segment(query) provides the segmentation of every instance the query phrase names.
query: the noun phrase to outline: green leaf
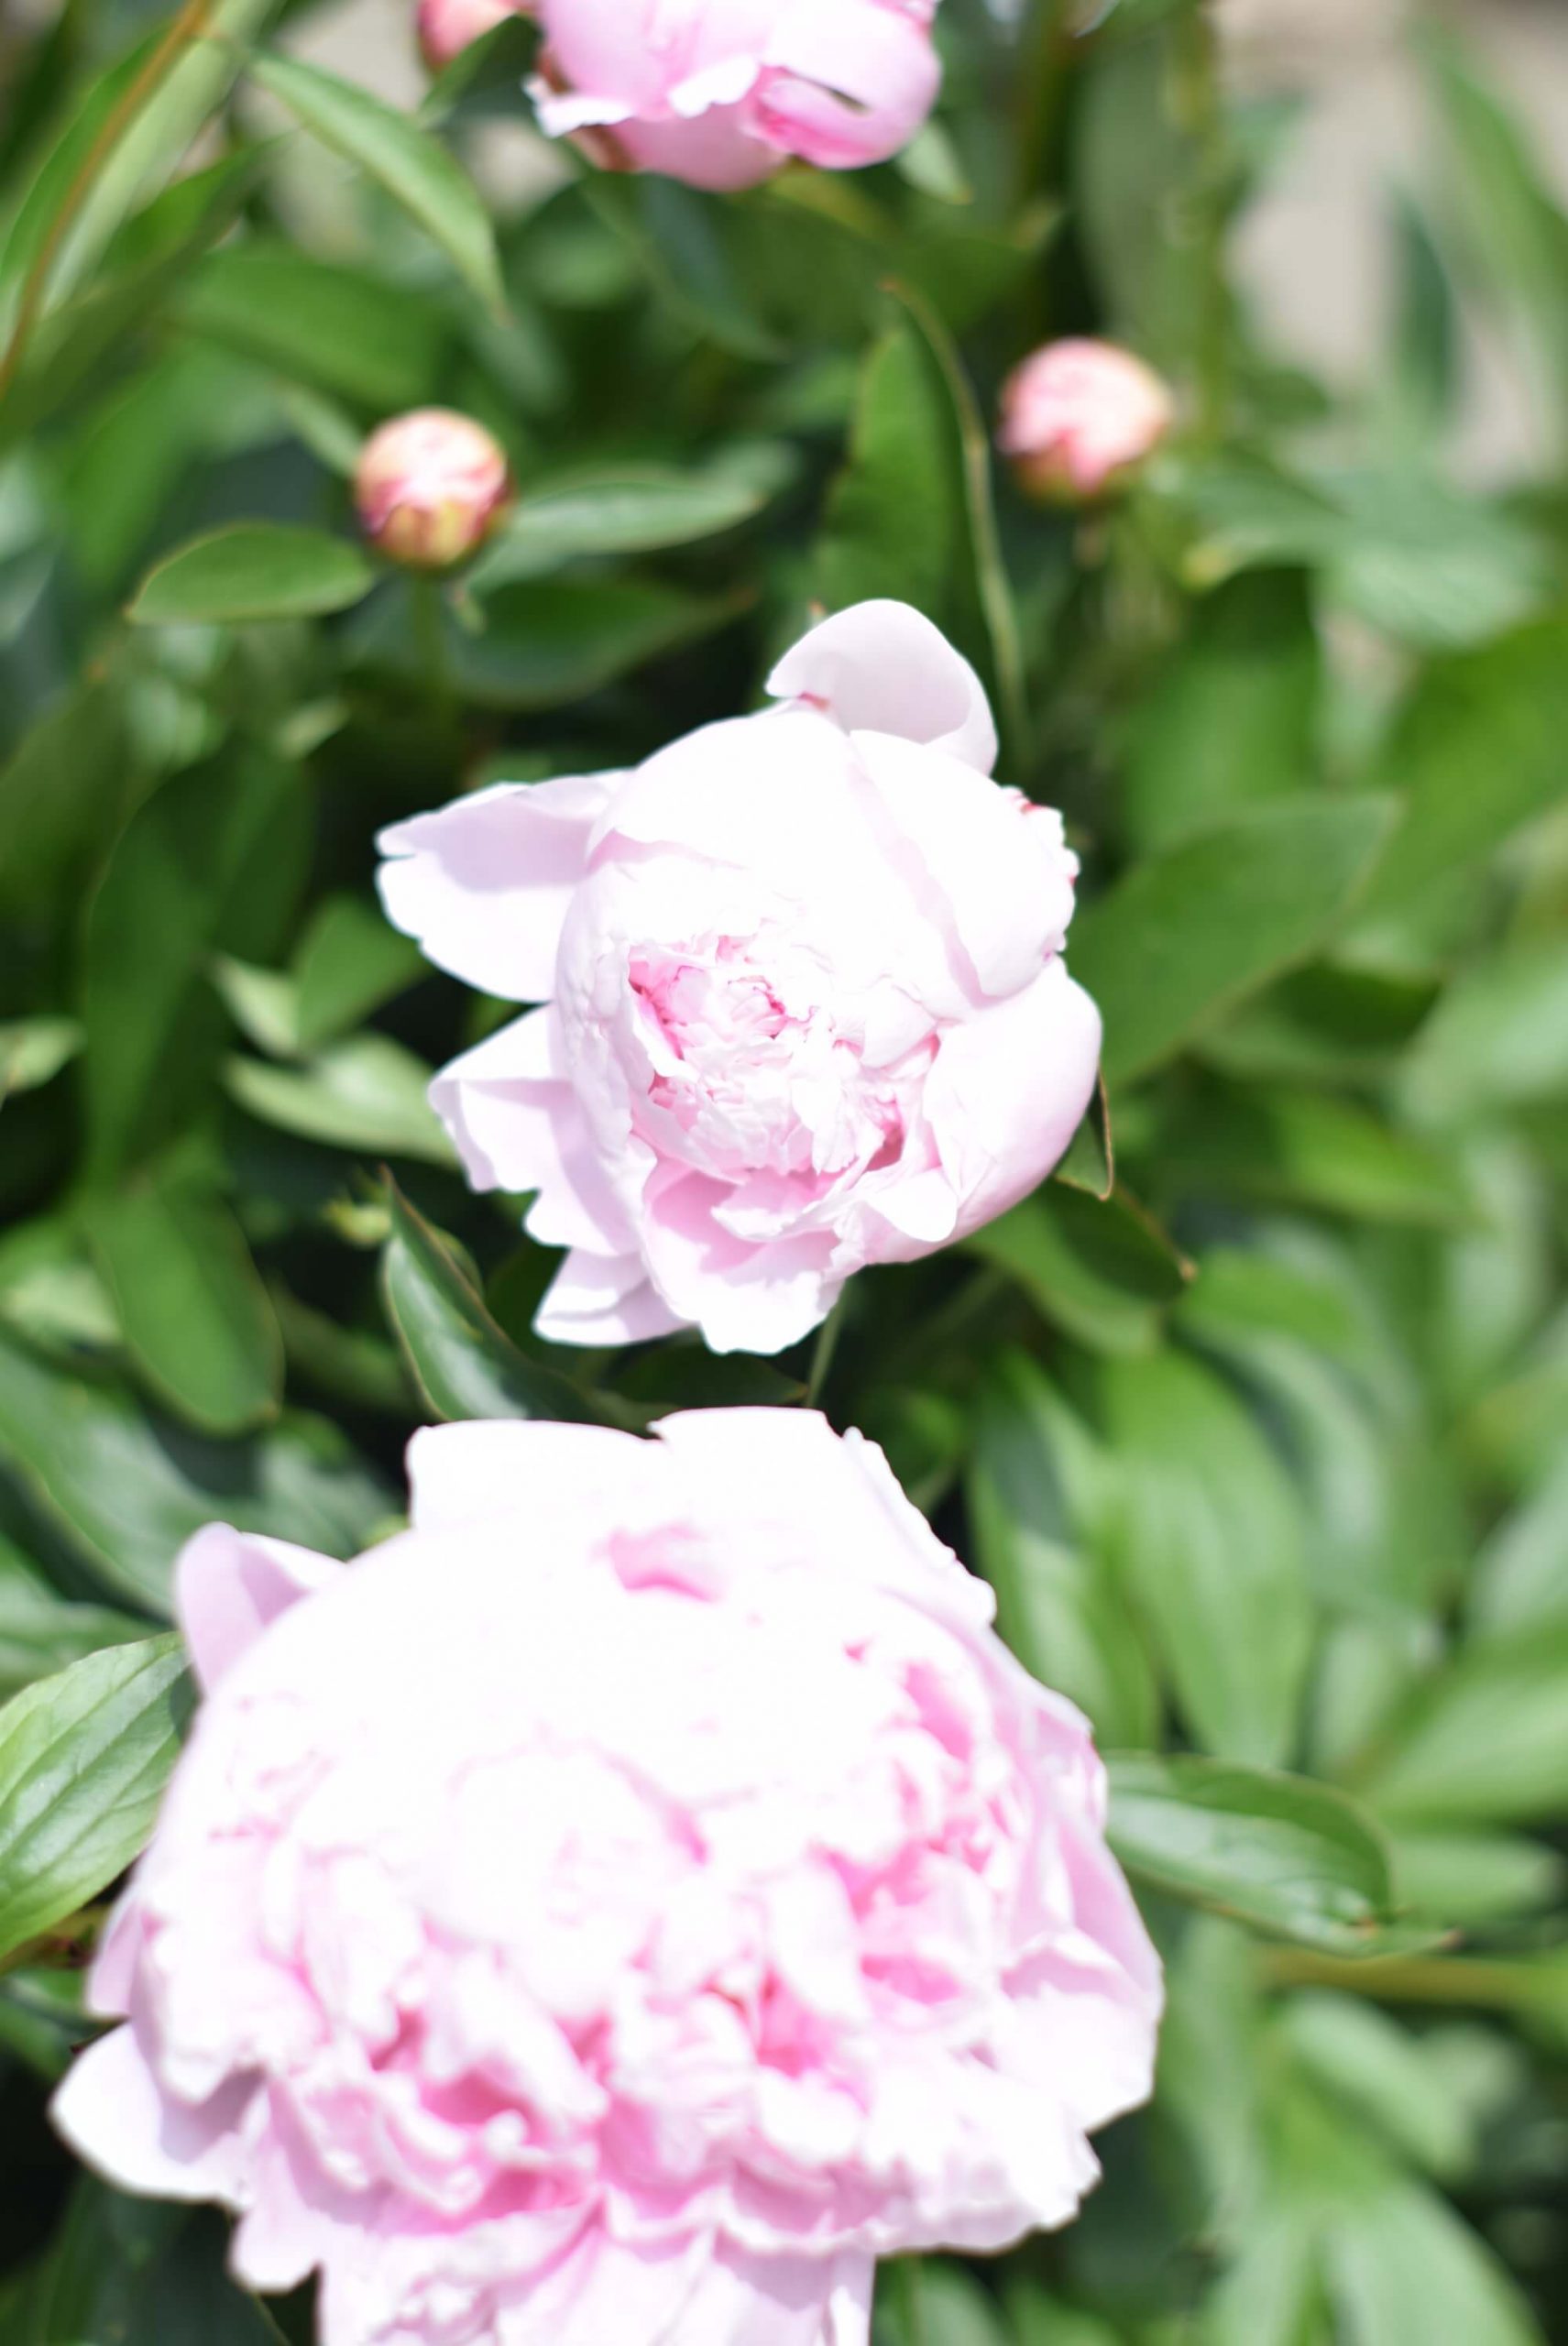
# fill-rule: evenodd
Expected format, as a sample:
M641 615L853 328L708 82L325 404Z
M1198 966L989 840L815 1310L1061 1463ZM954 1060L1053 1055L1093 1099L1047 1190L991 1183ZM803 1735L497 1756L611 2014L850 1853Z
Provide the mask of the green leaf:
M124 818L130 788L122 702L114 684L95 679L70 692L27 732L0 771L0 902L10 915L36 923L114 835Z
M1043 1189L971 1236L967 1248L1009 1273L1050 1323L1091 1349L1112 1354L1144 1354L1156 1348L1164 1310L1180 1296L1191 1271L1157 1226L1120 1190L1103 1202L1075 1188L1055 1183Z
M912 602L944 627L976 666L996 703L1003 732L1021 746L1025 727L1022 665L1011 595L1002 563L992 499L989 447L971 389L945 328L917 292L894 284L898 312L864 361L848 463L830 500L818 563L822 599L834 609L882 596Z
M545 583L520 581L497 587L483 600L483 630L473 634L448 618L445 657L452 680L466 699L482 707L510 710L549 709L586 696L639 667L725 626L749 606L750 592L699 597L649 579L566 577ZM406 670L409 652L400 629L386 647L398 669Z
M107 1283L133 1362L157 1398L198 1430L219 1435L247 1431L277 1414L282 1396L283 1354L277 1321L238 1224L225 1200L201 1181L174 1173L148 1174L90 1207L87 1222L97 1262Z
M1124 720L1124 805L1131 837L1141 854L1158 852L1209 823L1256 804L1298 794L1313 781L1321 681L1321 661L1306 579L1299 571L1260 571L1230 582L1195 605L1186 637Z
M40 269L49 302L58 301L89 274L136 203L170 179L204 123L222 104L245 64L247 45L263 27L277 0L215 0L201 27L202 37L164 49L166 29L150 37L108 71L85 99L76 98L66 115L63 136L45 163L13 225L0 263L0 289L12 295L27 273Z
M1162 1136L1160 1174L1179 1190L1301 1205L1358 1220L1441 1229L1462 1227L1475 1216L1470 1185L1447 1154L1409 1134L1398 1131L1367 1111L1321 1091L1206 1087L1188 1100Z
M1404 817L1393 831L1358 910L1359 923L1368 929L1409 909L1442 882L1466 883L1509 833L1555 805L1568 791L1562 744L1568 732L1568 619L1558 615L1484 649L1433 664L1421 678L1378 764L1376 780L1406 800Z
M376 905L365 899L340 894L327 899L316 910L295 956L299 1047L307 1054L336 1039L429 971L417 945L391 928Z
M1125 1602L1097 1530L1105 1479L1113 1470L1089 1431L1026 1354L1014 1351L998 1362L981 1387L973 1415L971 1458L966 1488L975 1561L996 1592L998 1627L1006 1642L1033 1674L1081 1705L1103 1744L1140 1745L1156 1739L1159 1706L1147 1655L1126 1617Z
M406 286L395 287L365 272L333 265L265 237L250 236L213 254L192 277L180 305L179 319L185 331L258 362L288 379L349 400L378 418L422 404L437 394L450 327L435 304Z
M1403 1081L1404 1094L1421 1116L1449 1122L1522 1102L1568 1094L1568 959L1558 938L1527 939L1506 947L1459 976L1446 992L1407 1062Z
M499 269L488 216L472 182L433 135L363 88L300 60L274 55L256 61L252 78L286 106L309 131L367 172L441 246L465 280L489 309L499 313L505 308Z
M58 1595L5 1540L0 1537L0 1699L100 1650L142 1638L147 1634L147 1622L98 1606L69 1602Z
M90 1166L101 1183L149 1155L208 1107L223 1033L223 1012L202 974L216 948L250 961L269 959L302 878L308 810L298 773L254 751L183 774L165 785L140 809L120 838L88 916L83 971Z
M191 1700L181 1639L169 1634L94 1654L15 1695L0 1713L0 1960L74 1913L117 1877L140 1851L153 1823L165 1781L175 1760Z
M1105 1073L1113 1085L1146 1072L1211 1030L1239 1003L1320 949L1349 910L1389 828L1393 809L1383 797L1361 797L1283 803L1236 817L1140 864L1102 898L1078 914L1069 947L1073 973L1098 1001L1106 1023Z
M135 624L240 623L335 613L362 601L376 580L376 568L361 547L313 530L256 522L237 524L197 538L162 560L142 582L126 614Z
M1387 1847L1373 1824L1344 1796L1310 1780L1188 1756L1164 1757L1149 1752L1112 1752L1107 1760L1112 1789L1110 1836L1113 1847L1135 1880L1168 1896L1244 1923L1257 1931L1324 1952L1348 1956L1378 1952L1378 1935L1391 1916L1393 1892Z
M437 1418L450 1421L477 1419L519 1418L591 1422L599 1415L589 1397L552 1369L532 1360L512 1344L488 1313L480 1293L441 1238L393 1186L391 1191L392 1230L383 1259L383 1292L388 1315L422 1395Z
M283 1131L327 1146L369 1155L387 1154L445 1167L456 1163L455 1150L428 1102L431 1069L391 1038L369 1031L333 1045L302 1069L275 1067L237 1056L227 1062L224 1077L229 1095L251 1115Z
M564 480L557 485L533 483L506 515L495 535L464 581L466 590L482 597L504 583L544 576L578 557L643 552L682 545L728 532L756 514L766 501L764 493L742 473L664 471L648 467Z
M84 2346L89 2340L109 2346L275 2346L282 2334L259 2302L242 2292L225 2272L226 2228L214 2210L181 2208L125 2197L82 2174L46 2253L23 2274L16 2297L6 2299L0 2324L4 2346Z
M214 1442L152 1416L118 1387L49 1367L23 1346L0 1334L0 1458L101 1584L159 1615L168 1614L170 1576L177 1551L193 1533L215 1518L340 1556L356 1552L392 1509L390 1495L333 1428L321 1420L291 1413L265 1433L242 1442Z
M1340 2213L1325 2245L1324 2263L1328 2290L1345 2334L1363 2346L1405 2346L1415 2337L1425 2346L1544 2346L1544 2338L1506 2271L1449 2206L1432 2192L1402 2182Z
M83 1037L80 1024L69 1018L43 1017L0 1024L0 1106L7 1096L45 1085L82 1050Z
M1186 1720L1198 1739L1219 1756L1273 1764L1291 1751L1311 1639L1300 1504L1283 1466L1241 1401L1211 1371L1176 1353L1141 1359L1109 1360L1102 1365L1102 1389L1106 1432L1116 1464L1115 1551L1124 1580L1148 1627Z
M1563 1694L1568 1677L1568 1622L1460 1650L1416 1693L1376 1753L1362 1788L1381 1812L1400 1820L1525 1822L1553 1819L1568 1805L1568 1705Z
M1388 1832L1396 1876L1406 1902L1414 1913L1442 1927L1481 1930L1530 1916L1561 1902L1568 1887L1568 1866L1557 1852L1541 1843L1518 1836L1487 1832L1448 1831L1441 1827L1392 1825Z

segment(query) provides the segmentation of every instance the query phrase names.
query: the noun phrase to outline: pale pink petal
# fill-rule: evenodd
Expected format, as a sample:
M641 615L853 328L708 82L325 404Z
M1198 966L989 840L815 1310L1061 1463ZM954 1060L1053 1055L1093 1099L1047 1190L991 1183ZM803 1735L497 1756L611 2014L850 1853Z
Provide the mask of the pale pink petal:
M650 1281L641 1253L615 1257L600 1255L579 1246L566 1255L535 1317L535 1331L547 1341L592 1346L638 1343L671 1333L688 1323L662 1299Z
M81 2053L53 2098L50 2113L56 2125L86 2165L122 2189L176 2200L231 2199L246 2162L236 2129L256 2089L253 2081L236 2080L199 2109L175 2101L160 2093L133 2026L126 2023Z
M678 2329L658 2341L658 2346L867 2346L875 2269L873 2258L860 2253L823 2258L750 2255L736 2248L721 2247L682 2313Z
M778 663L766 687L775 698L804 701L824 711L844 732L882 732L936 749L989 775L997 759L997 735L984 690L973 669L929 620L910 606L889 600L873 600L848 608L817 626Z
M1060 949L1073 910L1077 863L1063 843L1059 817L992 784L959 761L872 732L854 737L862 762L892 819L920 857L929 880L949 908L959 939L983 992L994 996L1014 992L1036 975L1047 955Z
M587 1496L601 1507L629 1505L663 1480L661 1453L627 1432L594 1426L555 1422L495 1420L425 1428L412 1436L407 1454L411 1524L421 1532L441 1531L521 1516L575 1515Z
M756 186L774 175L783 159L777 148L757 136L755 106L744 104L728 106L710 106L696 117L628 119L615 134L621 149L642 170L662 173L695 187L718 192L735 192Z
M803 1338L827 1316L841 1283L828 1274L834 1244L830 1233L814 1233L755 1245L728 1231L716 1217L729 1193L726 1186L695 1173L667 1183L650 1200L642 1234L644 1259L659 1293L680 1321L699 1327L710 1350L719 1354L740 1351L774 1354Z
M389 827L378 842L388 861L378 877L383 905L393 925L417 939L431 961L482 990L509 999L545 1003L552 994L561 927L571 895L585 872L590 833L623 777L609 773L531 784L500 784L431 813Z
M906 145L932 110L941 84L941 68L927 28L901 8L853 0L793 0L784 10L766 53L772 72L758 99L759 126L780 148L824 169L853 169L885 160Z
M1066 1151L1095 1093L1102 1024L1094 1004L1058 959L1051 960L1033 985L946 1035L927 1085L924 1105L944 1166L961 1198L960 1228L967 1233L1004 1211L1040 1185Z
M206 1527L188 1542L175 1563L174 1608L203 1690L209 1692L280 1615L336 1576L344 1567L335 1561L282 1541L241 1533L221 1524Z
M524 1015L446 1067L431 1087L432 1104L451 1134L476 1188L538 1192L525 1226L543 1244L618 1252L633 1245L635 1235L595 1150L577 1093L565 1074L555 1013L548 1007Z

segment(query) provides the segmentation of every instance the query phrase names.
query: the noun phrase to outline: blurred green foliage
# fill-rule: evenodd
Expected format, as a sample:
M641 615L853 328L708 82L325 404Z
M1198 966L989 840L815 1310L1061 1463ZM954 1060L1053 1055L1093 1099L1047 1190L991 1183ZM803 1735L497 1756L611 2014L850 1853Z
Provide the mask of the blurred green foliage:
M448 71L416 118L291 56L300 5L69 0L35 28L0 25L0 2346L230 2346L308 2334L308 2306L260 2310L223 2279L219 2227L74 2183L41 2109L82 2022L74 1966L149 1814L189 1700L162 1628L176 1545L213 1515L347 1555L392 1524L405 1437L429 1415L580 1415L635 1427L669 1406L804 1398L873 1432L945 1536L996 1585L1003 1630L1030 1667L1083 1704L1113 1757L1113 1832L1168 1958L1171 2004L1157 2103L1105 2140L1106 2181L1077 2227L992 2266L894 2265L878 2297L878 2346L1517 2346L1568 2334L1568 225L1515 122L1446 33L1420 49L1440 170L1388 200L1397 312L1377 380L1349 400L1271 357L1234 288L1232 245L1282 133L1279 113L1233 101L1199 0L1036 1L1011 28L975 0L943 0L944 104L904 163L843 181L796 170L738 200L593 174L528 128L525 27L510 24ZM377 828L485 779L620 765L743 707L812 608L890 591L919 603L981 667L1003 724L1004 778L1065 810L1086 870L1071 960L1107 1014L1105 1116L1044 1191L958 1254L861 1279L827 1345L774 1363L714 1362L685 1338L613 1357L555 1353L529 1332L551 1259L459 1179L423 1084L492 1014L386 930L370 891ZM1080 519L1027 507L987 459L1000 377L1047 332L1122 336L1178 385L1183 430L1124 504ZM354 540L345 478L368 427L430 400L469 410L503 439L521 490L511 523L466 577L438 592L379 570ZM1518 337L1556 433L1542 477L1484 498L1444 470L1464 320L1487 312Z

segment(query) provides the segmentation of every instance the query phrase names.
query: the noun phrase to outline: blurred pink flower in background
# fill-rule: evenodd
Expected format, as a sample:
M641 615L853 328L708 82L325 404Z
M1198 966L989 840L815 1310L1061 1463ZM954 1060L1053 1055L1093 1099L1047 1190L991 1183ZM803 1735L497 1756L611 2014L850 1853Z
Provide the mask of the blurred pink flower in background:
M1023 485L1036 495L1069 503L1092 499L1120 484L1166 438L1175 420L1175 402L1168 385L1143 361L1113 345L1085 339L1066 339L1047 345L1017 367L1003 389L998 444L1012 458Z
M933 625L905 605L857 606L817 628L778 666L769 686L784 708L701 729L631 772L490 788L382 834L387 914L438 964L493 995L547 1003L447 1067L431 1094L477 1186L538 1192L526 1226L541 1242L571 1249L537 1321L547 1337L598 1345L698 1326L714 1351L778 1352L818 1325L855 1269L928 1254L1004 1211L1046 1178L1080 1122L1096 1083L1101 1021L1062 959L1078 870L1057 815L990 781L997 739L980 680Z
M940 86L940 68L930 33L938 0L538 0L546 49L534 92L543 126L553 135L601 134L615 159L707 188L732 189L757 183L792 156L828 169L851 169L884 160L905 146L928 115Z
M492 434L473 420L453 411L425 408L384 422L366 442L355 475L355 499L363 533L388 559L413 568L444 569L474 554L484 542L510 497L511 485L506 456Z
M417 0L416 28L421 55L432 74L440 72L468 47L510 17L533 15L532 0Z
M802 1412L724 1411L670 1419L655 1442L585 1427L488 1422L421 1433L411 1448L412 1529L351 1568L214 1526L181 1558L177 1601L206 1696L152 1841L114 1919L91 1981L93 2009L127 2021L81 2056L55 2104L67 2139L112 2181L158 2197L219 2200L239 2215L233 2266L247 2286L283 2291L320 2270L323 2346L865 2346L875 2257L947 2244L983 2252L1069 2220L1098 2173L1086 2133L1148 2096L1161 1993L1157 1961L1104 1838L1105 1781L1081 1716L1028 1678L990 1630L991 1596L935 1539L872 1446Z

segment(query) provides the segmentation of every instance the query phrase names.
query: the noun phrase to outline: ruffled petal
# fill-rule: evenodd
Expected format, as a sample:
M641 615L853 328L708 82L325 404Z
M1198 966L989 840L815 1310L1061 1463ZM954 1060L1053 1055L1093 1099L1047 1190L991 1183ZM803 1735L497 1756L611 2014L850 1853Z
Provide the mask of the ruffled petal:
M50 2111L56 2125L83 2162L110 2182L130 2192L184 2201L217 2198L235 2205L247 2155L236 2130L256 2087L252 2079L236 2080L198 2109L170 2099L160 2092L134 2026L127 2023L81 2053L55 2096Z
M187 1543L174 1567L174 1597L177 1617L203 1691L209 1692L279 1616L336 1576L343 1567L334 1560L282 1541L241 1533L224 1524L206 1526Z
M993 719L979 675L933 623L910 606L893 600L872 600L844 610L816 627L781 661L767 682L773 697L802 701L820 710L846 733L870 731L935 748L988 775L995 765L998 745Z
M642 1342L675 1332L687 1322L666 1304L651 1283L643 1257L639 1252L610 1257L578 1247L568 1254L535 1316L535 1331L549 1342L596 1346Z
M431 1086L431 1102L452 1135L476 1188L538 1192L525 1226L542 1244L620 1253L634 1244L634 1233L598 1156L576 1091L565 1074L555 1014L545 1008L516 1021L446 1067Z
M543 1003L551 997L562 924L573 892L583 877L593 828L624 777L613 773L532 784L501 784L384 830L378 843L388 861L378 877L383 906L394 926L416 938L431 961L474 986L508 999Z
M843 1283L828 1273L835 1245L831 1234L821 1232L757 1245L727 1230L716 1215L731 1192L725 1184L691 1173L651 1192L642 1235L644 1255L651 1277L679 1323L696 1325L713 1352L774 1354L806 1336L827 1317Z

